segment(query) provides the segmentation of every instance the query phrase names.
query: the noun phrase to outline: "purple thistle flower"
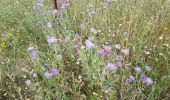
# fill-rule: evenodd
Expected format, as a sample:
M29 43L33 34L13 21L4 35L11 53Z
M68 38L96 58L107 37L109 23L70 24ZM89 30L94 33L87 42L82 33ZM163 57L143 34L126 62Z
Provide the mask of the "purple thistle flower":
M92 32L95 36L97 34L97 30L95 28L91 28L90 32Z
M122 67L123 65L121 61L118 61L116 65L119 67Z
M58 70L54 68L52 68L51 71L51 73L50 73L52 77L56 76L58 74Z
M141 68L139 67L135 67L134 69L137 74L138 72L138 74L142 72Z
M77 44L73 47L77 50L79 50L81 46L79 45L81 44Z
M70 8L70 4L68 3L62 3L62 4L61 8L64 9L68 8L69 6Z
M38 53L36 52L38 52L36 48L34 47L29 47L27 50L31 55L32 58L37 58L38 57Z
M109 63L108 63L106 67L106 69L112 71L116 71L117 70L117 66L115 64Z
M109 53L108 56L109 59L112 59L113 58L113 54L111 53Z
M62 5L63 2L58 1L57 3L58 5Z
M63 9L56 9L58 10L54 10L53 9L52 14L57 14L63 11L61 10Z
M47 41L49 45L51 45L57 42L57 39L56 38L51 36L47 36Z
M154 83L152 79L148 77L145 83L148 85L152 85Z
M121 51L126 55L130 54L129 53L129 50L124 49L124 50Z
M143 82L144 83L147 85L152 85L154 83L152 79L148 77L143 74L141 74L141 79Z
M120 50L121 48L120 44L116 44L115 47L117 50Z
M90 40L86 40L85 43L87 48L90 49L96 48L96 45L92 42Z
M132 83L135 79L136 78L131 75L125 80L125 84L128 85Z
M145 66L145 70L148 72L152 71L152 67L150 66Z
M36 0L36 5L41 6L42 5L44 0Z
M143 74L142 73L140 78L142 81L146 81L147 79L147 77Z
M118 61L122 61L123 60L123 56L119 55L117 55L116 58Z
M74 39L76 42L79 38L79 35L77 34L74 35Z
M38 55L37 50L32 50L31 53L32 58L37 58Z
M105 56L105 54L104 50L98 50L97 52L98 56L103 57Z
M104 45L104 50L108 52L112 52L112 48L110 46L106 45Z

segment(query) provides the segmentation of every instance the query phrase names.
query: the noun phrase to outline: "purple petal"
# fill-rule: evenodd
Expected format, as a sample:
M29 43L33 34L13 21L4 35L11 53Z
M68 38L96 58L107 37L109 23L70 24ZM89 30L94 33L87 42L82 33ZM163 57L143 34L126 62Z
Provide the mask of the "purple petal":
M97 52L98 56L103 57L105 56L105 54L104 50L100 50L98 51Z
M106 45L104 45L104 50L108 52L112 52L112 48L110 46Z
M106 69L113 71L116 71L117 70L117 66L111 63L108 63L106 67Z
M87 48L90 49L96 48L96 45L89 40L86 40L85 43Z
M52 77L56 76L58 73L57 69L53 68L52 67L51 72Z
M150 66L145 66L145 70L148 72L152 71L152 67Z
M73 47L77 50L79 50L81 46L79 45L81 44L77 44Z
M120 61L118 61L116 65L119 67L122 67L123 65L124 64Z
M112 59L113 58L113 54L111 53L109 53L108 56L109 59Z
M125 84L127 85L131 84L135 79L135 76L134 78L131 74L127 79L126 77Z
M121 51L126 55L130 54L129 53L129 50L124 49L124 50Z
M123 56L119 55L117 55L116 58L118 61L122 61L123 60Z
M142 72L141 68L139 67L135 67L134 69L137 74L138 72L138 74Z

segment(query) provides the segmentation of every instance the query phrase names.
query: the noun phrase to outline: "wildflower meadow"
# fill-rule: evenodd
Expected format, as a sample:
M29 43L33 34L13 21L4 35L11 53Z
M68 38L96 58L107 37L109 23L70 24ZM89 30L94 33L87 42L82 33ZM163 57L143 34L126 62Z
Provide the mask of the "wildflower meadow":
M0 100L170 100L170 0L0 0Z

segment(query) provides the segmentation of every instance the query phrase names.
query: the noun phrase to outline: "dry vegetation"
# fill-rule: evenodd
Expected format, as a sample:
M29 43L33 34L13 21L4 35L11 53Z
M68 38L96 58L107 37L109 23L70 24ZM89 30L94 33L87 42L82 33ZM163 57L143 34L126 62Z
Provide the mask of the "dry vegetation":
M53 0L1 0L0 3L0 100L169 100L170 98L170 0L62 0L58 1L58 9L54 10Z

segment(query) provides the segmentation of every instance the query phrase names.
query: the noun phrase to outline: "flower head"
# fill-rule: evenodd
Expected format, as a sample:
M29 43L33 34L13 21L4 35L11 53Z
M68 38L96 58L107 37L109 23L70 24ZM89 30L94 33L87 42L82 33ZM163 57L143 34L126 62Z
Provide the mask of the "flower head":
M145 70L148 72L152 71L152 67L150 66L145 66Z
M90 40L86 40L85 43L87 48L90 49L96 48L96 45L92 42Z
M141 74L141 78L142 82L146 84L147 85L152 85L154 83L152 79L148 77L143 74Z
M142 81L146 81L147 79L147 77L143 74L142 73L140 78Z
M57 42L57 39L55 37L49 36L48 35L47 40L48 44L51 45Z
M107 69L111 71L116 71L117 70L117 66L115 64L109 63L108 63L106 67L106 69Z
M131 74L127 79L126 77L125 84L127 85L131 84L135 79L135 76L134 78Z
M50 73L52 77L56 76L58 74L58 70L54 68L52 68Z
M44 0L36 0L36 5L41 6L42 5Z
M118 61L122 61L123 60L123 56L119 55L117 55L116 58Z
M103 57L105 56L105 51L103 50L98 50L97 52L98 56Z
M74 39L76 42L79 38L79 35L77 34L74 35Z
M104 50L108 52L112 52L112 48L110 46L106 45L104 45Z
M80 44L77 44L73 47L77 50L79 50L81 46Z
M27 50L30 54L32 58L37 58L38 56L38 52L36 47L31 46L31 48L30 46Z
M50 74L47 70L44 74L44 77L48 79L50 79L52 77L51 72Z
M26 85L31 85L32 81L31 83L31 80L27 80L25 81Z
M32 75L34 78L38 76L37 75L34 71L32 74Z
M111 53L109 53L108 56L109 59L112 59L113 58L113 54Z
M61 10L63 9L56 9L58 10L54 10L53 9L52 14L57 14L63 11Z
M148 77L145 83L148 85L152 85L154 83L152 79Z
M48 79L49 79L57 75L58 74L58 70L56 68L52 68L50 74L47 70L44 74L44 77Z
M121 67L123 66L123 63L120 61L118 61L116 65L116 66Z
M35 50L31 51L31 54L32 58L36 58L38 55L36 48Z
M129 50L124 49L124 50L121 51L126 55L130 54L129 53Z
M69 6L70 8L70 4L68 3L62 3L62 4L61 8L64 9L68 8Z
M138 72L138 74L142 72L141 68L139 67L135 67L134 69L137 74Z

